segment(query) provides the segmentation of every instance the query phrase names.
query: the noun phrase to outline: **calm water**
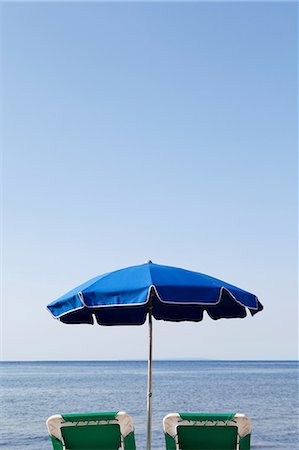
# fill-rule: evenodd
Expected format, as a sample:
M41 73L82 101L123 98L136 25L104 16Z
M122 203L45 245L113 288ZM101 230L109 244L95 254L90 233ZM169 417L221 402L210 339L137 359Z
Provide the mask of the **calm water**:
M170 412L241 412L250 416L253 421L252 448L261 450L298 449L298 362L237 362L183 361L154 361L153 391L153 450L164 449L164 438L162 430L162 417ZM137 449L144 449L146 436L146 391L147 369L146 362L47 362L23 363L1 363L1 427L0 448L8 450L20 449L43 450L52 449L44 422L51 414L59 413L125 410L134 417Z

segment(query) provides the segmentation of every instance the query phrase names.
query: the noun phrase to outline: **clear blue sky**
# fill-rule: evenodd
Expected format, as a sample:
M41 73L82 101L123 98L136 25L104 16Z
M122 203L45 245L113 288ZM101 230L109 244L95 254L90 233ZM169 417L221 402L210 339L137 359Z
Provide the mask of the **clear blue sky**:
M216 276L257 294L266 309L254 318L214 321L207 318L200 324L155 322L155 358L297 359L298 333L297 274L297 3L179 3L2 3L2 21L4 185L3 334L3 359L145 359L147 355L147 327L115 327L67 326L53 320L45 309L47 304L71 288L98 274L151 259L155 262L187 268Z

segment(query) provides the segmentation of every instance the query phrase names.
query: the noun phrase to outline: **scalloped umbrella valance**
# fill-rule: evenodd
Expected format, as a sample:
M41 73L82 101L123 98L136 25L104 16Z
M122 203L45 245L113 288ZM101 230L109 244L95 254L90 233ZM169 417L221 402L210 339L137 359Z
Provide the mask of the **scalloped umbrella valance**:
M174 267L155 264L150 261L147 263L122 269L96 277L79 286L48 305L49 310L53 317L64 323L73 324L83 323L88 324L111 325L143 325L148 317L149 327L148 391L148 407L147 450L151 450L152 373L152 317L158 320L173 321L201 321L205 312L214 320L222 318L245 318L248 310L252 316L264 308L255 295L215 278L199 273Z

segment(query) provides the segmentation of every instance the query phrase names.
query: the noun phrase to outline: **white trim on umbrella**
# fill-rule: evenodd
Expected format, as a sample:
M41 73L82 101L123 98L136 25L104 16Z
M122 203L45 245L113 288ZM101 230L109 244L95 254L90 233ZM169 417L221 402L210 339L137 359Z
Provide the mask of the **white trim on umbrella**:
M157 297L160 302L165 304L169 304L181 306L215 306L219 304L221 300L224 291L228 293L235 302L241 305L241 306L250 310L258 310L258 300L256 296L254 296L256 302L256 306L250 307L243 304L232 294L230 290L223 286L220 289L219 297L216 302L194 301L186 301L186 302L171 300L163 300L158 293L157 289L155 285L149 286L146 300L144 302L134 303L108 304L99 305L95 305L91 306L86 304L84 297L83 292L80 291L76 294L82 304L82 306L72 309L55 316L49 308L48 308L52 316L57 319L71 313L84 308L90 309L94 309L103 308L144 306L149 302L151 291L154 290Z

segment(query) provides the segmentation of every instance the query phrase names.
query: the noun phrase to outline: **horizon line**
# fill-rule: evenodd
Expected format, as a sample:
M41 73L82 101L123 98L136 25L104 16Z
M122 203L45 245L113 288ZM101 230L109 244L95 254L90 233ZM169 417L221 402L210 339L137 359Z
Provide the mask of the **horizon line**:
M197 361L204 362L299 362L299 358L297 359L223 359L201 358L174 358L176 359L168 358L164 359L158 358L153 360L153 362L193 362ZM147 363L149 361L146 359L31 359L25 360L9 359L4 360L0 360L0 363L31 363L62 362L143 362Z

